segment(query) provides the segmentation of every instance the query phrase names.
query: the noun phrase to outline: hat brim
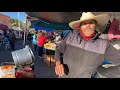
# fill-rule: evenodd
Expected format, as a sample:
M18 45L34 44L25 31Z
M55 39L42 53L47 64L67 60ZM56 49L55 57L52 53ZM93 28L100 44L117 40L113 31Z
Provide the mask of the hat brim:
M107 14L101 14L103 15L99 15L89 18L87 18L83 20L79 20L70 22L69 25L72 29L77 30L77 29L79 26L81 22L92 19L96 20L98 24L101 28L107 25L108 22L110 18L111 17Z

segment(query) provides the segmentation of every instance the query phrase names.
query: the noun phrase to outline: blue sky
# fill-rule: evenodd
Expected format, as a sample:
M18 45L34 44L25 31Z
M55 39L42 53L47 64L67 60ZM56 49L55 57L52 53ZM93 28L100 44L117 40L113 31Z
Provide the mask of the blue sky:
M2 14L10 16L10 18L18 19L18 12L0 12L0 14ZM19 12L19 17L20 21L24 22L27 15L25 12Z

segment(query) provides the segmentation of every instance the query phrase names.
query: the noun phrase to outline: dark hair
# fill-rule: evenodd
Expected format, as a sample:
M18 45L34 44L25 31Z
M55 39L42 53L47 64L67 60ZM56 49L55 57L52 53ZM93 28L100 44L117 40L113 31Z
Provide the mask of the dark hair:
M91 20L86 20L80 23L80 26L90 23L88 24L94 24L98 25L97 21L93 19L89 19Z

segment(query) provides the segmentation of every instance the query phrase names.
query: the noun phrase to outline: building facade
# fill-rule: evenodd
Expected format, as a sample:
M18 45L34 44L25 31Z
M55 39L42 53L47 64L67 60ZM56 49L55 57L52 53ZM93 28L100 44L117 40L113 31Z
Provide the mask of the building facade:
M11 27L10 16L4 15L5 14L0 14L0 30L2 33L3 31L5 35L10 28Z
M2 24L8 26L9 29L11 25L10 19L10 16L4 15L5 14L0 14L0 24Z

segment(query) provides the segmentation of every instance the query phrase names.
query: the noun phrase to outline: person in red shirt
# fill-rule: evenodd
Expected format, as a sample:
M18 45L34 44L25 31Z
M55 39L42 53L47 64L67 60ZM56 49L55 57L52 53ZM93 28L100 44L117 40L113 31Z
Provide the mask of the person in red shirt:
M44 45L47 39L45 36L45 34L42 30L38 33L40 34L38 38L37 37L38 50L38 56L42 58L43 50Z

